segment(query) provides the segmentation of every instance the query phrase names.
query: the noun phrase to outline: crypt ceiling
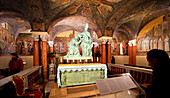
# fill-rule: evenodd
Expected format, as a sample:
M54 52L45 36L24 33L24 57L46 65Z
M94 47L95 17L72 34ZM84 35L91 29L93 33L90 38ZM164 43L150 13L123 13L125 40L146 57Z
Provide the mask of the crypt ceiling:
M170 12L169 7L170 1L168 0L0 0L0 11L8 10L17 12L21 14L30 22L31 26L34 24L32 23L35 19L35 17L41 18L42 22L44 22L45 27L45 31L49 32L51 36L55 36L56 32L61 32L65 31L70 30L82 31L86 22L89 24L90 30L94 30L97 33L98 37L105 36L116 36L116 34L125 36L126 34L129 39L134 39L145 25L154 19Z

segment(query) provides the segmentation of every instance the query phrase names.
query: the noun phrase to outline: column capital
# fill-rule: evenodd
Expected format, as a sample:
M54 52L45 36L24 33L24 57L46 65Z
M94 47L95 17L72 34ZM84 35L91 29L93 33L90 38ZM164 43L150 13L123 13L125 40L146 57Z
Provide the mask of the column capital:
M106 42L107 42L111 43L112 37L104 36L103 36L99 38L98 41L99 42L103 43L101 44L106 44Z
M130 40L128 44L130 45L128 46L133 46L131 45L136 46L136 40L134 39L135 40Z
M48 35L40 35L41 40L44 41L48 41L49 38Z
M53 41L48 41L49 46L52 47L53 47L53 43L54 45Z
M99 46L97 42L95 42L91 43L95 46L93 47L98 47Z
M112 39L108 39L108 44L111 44L112 43Z
M106 44L107 43L107 39L103 39L102 42L102 44Z
M32 35L33 40L35 41L39 41L39 35Z

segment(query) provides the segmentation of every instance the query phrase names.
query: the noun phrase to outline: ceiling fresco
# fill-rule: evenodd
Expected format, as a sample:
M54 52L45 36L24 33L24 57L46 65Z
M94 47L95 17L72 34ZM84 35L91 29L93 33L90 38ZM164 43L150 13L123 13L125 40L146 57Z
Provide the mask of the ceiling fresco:
M97 29L102 30L101 28L105 27L106 24L114 9L114 5L120 2L122 0L44 0L43 4L44 12L44 16L46 20L47 25L46 26L50 25L54 20L61 18L75 15L77 16L81 16L85 17L81 19L78 21L88 20L93 23L97 25ZM76 23L80 25L81 25L81 21L80 23ZM68 25L70 24L65 24Z
M104 36L110 36L112 37L117 35L118 37L122 37L130 40L135 38L143 27L150 22L155 19L170 12L169 5L170 7L170 0L0 0L0 13L4 11L10 11L18 14L0 14L0 18L0 22L5 22L3 21L8 20L9 24L14 27L14 32L18 32L23 31L18 29L19 28L23 29L32 28L33 32L34 30L43 31L47 31L51 36L55 36L55 35L65 31L74 30L80 32L82 32L84 28L84 24L87 23L89 24L89 31L91 32L95 31L99 37ZM7 16L9 18L3 18ZM123 34L118 34L120 32ZM116 38L119 39L121 38Z

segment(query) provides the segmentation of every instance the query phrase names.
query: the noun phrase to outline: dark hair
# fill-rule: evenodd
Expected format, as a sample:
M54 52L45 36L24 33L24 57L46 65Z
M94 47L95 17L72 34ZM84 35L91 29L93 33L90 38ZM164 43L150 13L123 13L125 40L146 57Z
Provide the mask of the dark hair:
M152 62L153 58L157 59L157 64L153 66L157 68L155 69L160 69L161 70L162 68L162 72L164 68L165 69L170 66L170 61L169 56L164 50L155 49L151 50L147 53L147 59L151 60Z
M163 50L153 49L154 50L150 50L147 54L147 58L151 60L153 60L153 58L156 58L157 59L159 63L164 63L160 61L169 61L169 57L167 53Z
M11 53L12 56L16 56L17 60L19 57L16 53Z

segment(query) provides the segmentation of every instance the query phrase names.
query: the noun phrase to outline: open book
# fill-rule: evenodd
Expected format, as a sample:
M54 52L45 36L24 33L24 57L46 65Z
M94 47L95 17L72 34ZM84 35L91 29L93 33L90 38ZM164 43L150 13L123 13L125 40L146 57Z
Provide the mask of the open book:
M136 88L137 87L134 82L133 82L129 76L120 76L122 77L117 77L104 79L96 80L96 83L99 91L101 95L106 94L117 92L130 89L132 88Z

